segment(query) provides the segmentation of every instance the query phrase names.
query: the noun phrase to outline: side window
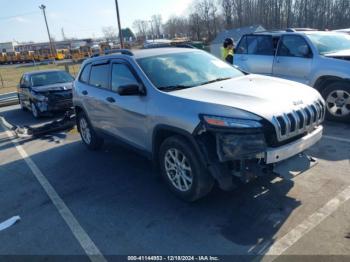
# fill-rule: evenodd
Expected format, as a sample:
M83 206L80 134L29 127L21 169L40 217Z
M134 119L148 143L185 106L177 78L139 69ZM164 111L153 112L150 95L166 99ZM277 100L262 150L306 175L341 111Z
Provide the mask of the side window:
M244 36L239 43L238 47L236 49L236 54L247 54L247 36Z
M286 35L288 36L283 36L282 40L280 41L280 45L278 51L278 56L295 57L304 58L308 58L312 57L312 53L306 41L302 37L298 36Z
M113 91L117 91L118 87L122 86L123 85L138 84L138 81L130 70L128 66L124 64L113 64L112 69L112 74L111 78L112 84L112 89Z
M80 76L79 81L84 83L88 83L89 81L91 66L91 64L89 64L85 66Z
M264 55L273 56L274 54L273 41L271 36L263 35L259 36L247 36L247 44L248 54L255 55Z
M100 65L95 65L91 67L91 70L89 84L96 87L107 89L109 89L109 78L108 80L109 72L109 64L104 64Z
M27 75L25 76L24 77L24 85L26 85L28 87L32 86L31 85L30 80L28 75Z

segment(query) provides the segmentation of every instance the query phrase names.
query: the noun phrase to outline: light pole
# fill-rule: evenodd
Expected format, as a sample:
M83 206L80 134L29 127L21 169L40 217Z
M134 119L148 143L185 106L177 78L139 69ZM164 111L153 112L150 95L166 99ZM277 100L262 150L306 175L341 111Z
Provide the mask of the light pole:
M46 6L42 4L42 5L39 6L39 7L43 12L45 22L46 26L49 39L50 50L52 57L54 54L54 50L52 40L51 38L49 29L46 16Z
M118 0L115 0L116 9L118 24L119 33L120 43L121 48L124 48L123 38L123 34L122 33L120 20L119 9Z

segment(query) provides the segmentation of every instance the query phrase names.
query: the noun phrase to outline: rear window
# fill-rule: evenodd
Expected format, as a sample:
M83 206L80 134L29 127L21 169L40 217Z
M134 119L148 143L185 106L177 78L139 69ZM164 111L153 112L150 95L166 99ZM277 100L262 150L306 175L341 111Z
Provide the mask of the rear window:
M250 35L242 38L238 47L237 48L237 54L261 55L274 55L274 50L273 41L271 36L266 36L262 35L260 36Z
M88 83L89 81L91 66L91 64L89 64L85 66L80 76L79 81L83 82L84 83Z
M109 64L104 64L100 65L95 65L91 67L91 70L89 84L96 87L107 89L109 88L109 78L108 80L109 72Z

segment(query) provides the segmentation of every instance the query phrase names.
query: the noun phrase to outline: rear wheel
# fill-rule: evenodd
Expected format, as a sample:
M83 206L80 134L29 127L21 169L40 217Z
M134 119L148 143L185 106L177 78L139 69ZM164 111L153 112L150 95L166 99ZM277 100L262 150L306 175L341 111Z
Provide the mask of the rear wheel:
M103 144L103 139L100 138L96 133L90 123L88 119L84 113L79 113L78 116L78 128L83 142L88 148L92 150L96 150L100 148Z
M160 166L161 174L163 178L169 187L176 195L184 200L191 202L199 199L207 195L211 190L214 184L214 180L203 166L199 160L196 153L188 143L186 140L179 136L175 136L166 139L162 144L160 150L159 162Z
M323 90L322 94L326 102L327 109L326 118L329 120L345 122L350 122L350 84L345 82L335 82Z

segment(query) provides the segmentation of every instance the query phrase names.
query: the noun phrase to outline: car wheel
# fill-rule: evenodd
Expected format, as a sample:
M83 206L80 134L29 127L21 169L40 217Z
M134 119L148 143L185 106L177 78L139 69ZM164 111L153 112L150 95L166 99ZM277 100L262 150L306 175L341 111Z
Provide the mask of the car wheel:
M18 98L21 110L26 111L27 111L27 109L20 97L18 94Z
M91 150L96 150L100 148L103 144L103 139L100 138L96 133L90 123L88 119L84 113L80 113L79 115L78 113L78 129L81 136L81 138L84 144Z
M182 199L191 202L197 200L207 195L212 189L214 184L214 180L201 163L196 153L186 140L179 136L175 136L166 139L162 144L160 148L159 162L161 175L171 190L173 192Z
M344 122L350 122L350 84L343 82L335 82L323 90L322 94L326 102L327 111L326 116L327 120L330 120Z
M38 110L36 105L34 105L36 104L32 102L31 105L31 110L32 114L35 119L39 119L41 116L39 110Z

